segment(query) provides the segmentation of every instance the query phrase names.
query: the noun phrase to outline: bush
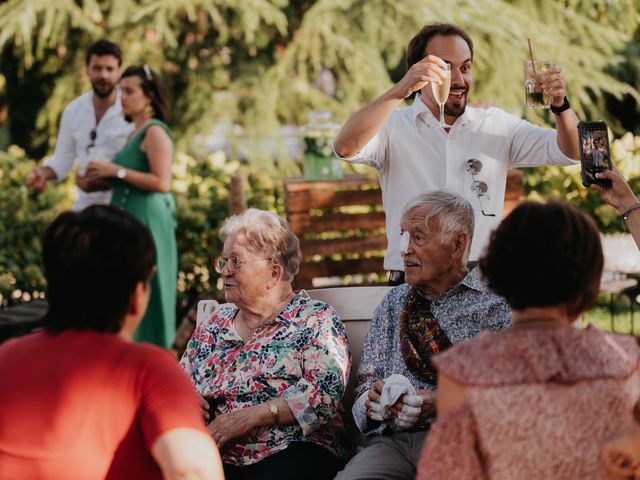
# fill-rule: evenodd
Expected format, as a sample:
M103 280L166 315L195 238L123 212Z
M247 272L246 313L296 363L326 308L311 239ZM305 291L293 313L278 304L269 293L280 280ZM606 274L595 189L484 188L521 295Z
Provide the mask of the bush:
M592 189L584 187L581 182L579 165L567 167L524 168L524 177L525 197L529 199L554 198L563 198L594 218L603 233L616 233L624 230L624 226L617 211L601 200L600 196ZM621 172L628 180L634 192L640 192L640 137L634 137L630 132L611 143L612 158Z
M172 189L176 199L178 222L176 234L177 238L179 270L177 286L179 317L202 295L220 299L218 275L213 269L213 259L220 254L222 246L218 236L219 228L229 212L228 203L229 176L240 171L247 180L245 187L248 205L272 210L278 205L282 210L282 190L278 182L263 173L251 171L237 162L228 162L222 152L199 158L178 151L173 167L173 182ZM60 184L52 184L39 194L29 191L25 185L27 175L37 162L26 158L24 152L16 147L11 147L8 152L0 152L0 300L4 306L28 301L34 298L44 298L45 284L41 264L41 238L45 228L58 214L71 207L76 192L72 176Z
M6 151L0 151L0 305L5 306L30 300L34 298L44 298L45 286L41 263L41 238L45 229L58 214L71 206L71 196L74 186L70 180L57 184L50 185L40 194L32 193L25 185L27 175L36 164L34 160L27 158L22 150L15 146Z

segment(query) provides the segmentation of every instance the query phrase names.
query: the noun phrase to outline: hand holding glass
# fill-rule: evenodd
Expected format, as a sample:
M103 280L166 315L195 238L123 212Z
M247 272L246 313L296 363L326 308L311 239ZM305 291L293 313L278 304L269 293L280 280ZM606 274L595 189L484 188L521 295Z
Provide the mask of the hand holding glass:
M550 98L543 93L541 78L543 74L547 72L554 63L550 61L535 61L535 72L530 61L524 61L524 79L526 102L528 108L537 108L548 109L550 106Z
M442 128L447 128L451 126L445 123L444 116L444 106L448 98L449 94L451 79L451 72L449 63L444 65L446 66L441 67L445 75L440 85L435 82L431 82L432 91L435 99L440 108L440 113L439 126Z

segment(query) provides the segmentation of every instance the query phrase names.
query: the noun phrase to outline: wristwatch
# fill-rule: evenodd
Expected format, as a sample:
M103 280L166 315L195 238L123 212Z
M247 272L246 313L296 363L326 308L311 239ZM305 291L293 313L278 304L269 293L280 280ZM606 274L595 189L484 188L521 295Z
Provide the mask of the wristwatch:
M553 105L550 105L550 109L555 115L559 115L563 112L571 108L570 104L566 96L565 95L563 104L557 107Z
M118 169L116 173L117 178L122 180L123 179L126 177L126 173L127 173L125 168L122 167Z
M273 418L274 424L276 426L280 424L279 410L276 404L270 401L267 401L268 406L271 414Z

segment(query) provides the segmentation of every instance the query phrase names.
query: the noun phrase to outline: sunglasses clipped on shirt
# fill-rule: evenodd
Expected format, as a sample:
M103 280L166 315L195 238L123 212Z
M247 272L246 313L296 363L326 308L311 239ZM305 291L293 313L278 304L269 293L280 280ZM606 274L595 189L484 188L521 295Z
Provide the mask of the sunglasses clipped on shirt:
M91 142L87 147L87 151L88 151L95 146L95 141L97 137L97 127L92 129L89 135Z
M482 215L488 217L495 217L496 213L486 213L483 207L482 197L486 196L488 191L488 187L487 183L476 179L476 177L481 171L483 166L480 160L471 158L473 159L468 159L465 165L465 171L471 175L473 181L471 185L471 190L477 197Z

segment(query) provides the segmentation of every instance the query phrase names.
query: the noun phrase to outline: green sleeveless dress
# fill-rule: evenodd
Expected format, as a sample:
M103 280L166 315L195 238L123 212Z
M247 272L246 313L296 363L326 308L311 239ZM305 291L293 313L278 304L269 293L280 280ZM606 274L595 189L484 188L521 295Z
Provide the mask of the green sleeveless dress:
M165 347L171 346L175 337L176 321L177 250L175 233L176 223L176 210L173 196L169 193L161 193L139 189L124 181L115 178L113 183L112 205L121 208L141 221L150 231L154 241L157 253L157 272L151 283L151 295L146 313L135 333L134 340L153 343ZM134 136L124 148L114 157L113 162L126 168L144 172L151 172L146 154L141 150L140 145L149 127L153 125L159 125L171 136L169 126L158 120L152 120Z

